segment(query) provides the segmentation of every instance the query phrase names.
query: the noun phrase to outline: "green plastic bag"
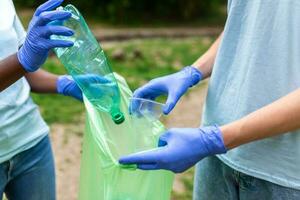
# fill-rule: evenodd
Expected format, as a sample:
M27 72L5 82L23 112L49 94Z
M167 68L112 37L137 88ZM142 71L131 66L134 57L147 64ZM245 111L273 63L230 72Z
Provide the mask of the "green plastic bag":
M129 99L132 93L123 78L116 74L115 75L120 88L121 98L121 102L120 107L125 116L125 120L121 125L116 125L111 119L108 113L104 112L99 112L85 97L85 105L87 112L86 130L83 142L83 150L81 164L80 185L79 200L169 200L173 182L174 174L170 172L162 170L156 171L148 171L124 169L118 162L120 156L136 152L155 148L160 134L164 131L164 127L158 120L152 121L146 118L141 117L137 118L128 114Z

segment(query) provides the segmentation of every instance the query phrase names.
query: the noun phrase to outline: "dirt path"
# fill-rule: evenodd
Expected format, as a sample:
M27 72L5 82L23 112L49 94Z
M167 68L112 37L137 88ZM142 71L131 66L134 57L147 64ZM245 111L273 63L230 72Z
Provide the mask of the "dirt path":
M74 125L70 126L56 124L56 125L51 126L51 133L52 145L55 157L56 169L57 191L57 200L76 200L78 193L78 189L80 166L81 149L81 145L82 137L78 134L74 134ZM83 126L79 128L83 131Z
M222 30L222 27L184 27L152 28L144 28L146 27L140 28L105 28L97 26L91 28L96 38L100 41L116 41L132 39L136 39L157 38L180 38L198 36L214 36L219 35Z
M77 200L80 166L81 148L82 134L81 130L84 130L84 119L81 124L76 125L65 125L55 124L51 126L52 134L51 134L53 150L55 155L57 183L57 196L58 200ZM180 101L170 116L166 120L166 127L195 127L199 126L203 103L206 92L206 82L198 87L195 88L184 97ZM174 186L174 190L177 192L184 192L184 188L180 180L180 176L177 176Z
M166 122L166 126L169 127L198 127L200 124L203 102L204 102L207 89L207 83L206 82L202 83L197 87L196 87L189 91L189 93L180 100L173 111L172 112L168 117Z

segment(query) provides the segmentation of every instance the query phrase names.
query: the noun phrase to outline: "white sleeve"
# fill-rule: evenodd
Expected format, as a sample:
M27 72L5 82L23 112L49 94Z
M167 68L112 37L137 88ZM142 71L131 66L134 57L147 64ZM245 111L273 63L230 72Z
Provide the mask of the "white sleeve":
M20 46L24 43L26 36L26 32L18 16L16 14L14 20L14 25L13 25L17 35L18 41L18 46Z

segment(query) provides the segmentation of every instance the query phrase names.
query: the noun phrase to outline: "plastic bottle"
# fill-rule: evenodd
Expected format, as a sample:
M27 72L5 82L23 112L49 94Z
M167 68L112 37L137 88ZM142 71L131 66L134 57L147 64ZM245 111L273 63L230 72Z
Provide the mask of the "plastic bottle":
M65 26L70 28L76 32L72 37L56 36L52 36L51 39L59 39L70 40L74 42L74 46L67 48L56 48L54 51L69 73L73 78L81 89L89 101L97 108L102 111L110 113L113 121L117 124L121 124L125 119L123 113L119 110L120 102L120 94L117 82L106 57L103 50L88 27L84 19L78 10L72 5L67 5L67 6L58 8L72 13L72 17L62 22L56 22L61 23ZM95 77L91 79L83 78L85 77Z

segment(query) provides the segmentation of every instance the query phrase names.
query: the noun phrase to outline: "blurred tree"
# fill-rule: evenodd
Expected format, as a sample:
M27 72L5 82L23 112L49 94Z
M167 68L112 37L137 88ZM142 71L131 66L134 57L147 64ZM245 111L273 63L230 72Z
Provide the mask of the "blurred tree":
M83 12L91 17L99 17L106 20L117 23L127 23L131 21L148 20L159 19L175 21L179 20L184 21L195 20L199 18L209 19L222 15L223 8L227 1L225 0L163 0L165 1L157 0L109 0L66 0L65 3L71 3L78 7ZM28 7L35 7L45 1L41 0L14 0L17 6Z

